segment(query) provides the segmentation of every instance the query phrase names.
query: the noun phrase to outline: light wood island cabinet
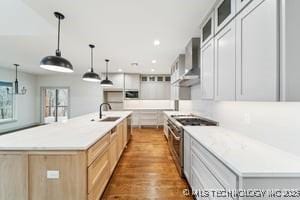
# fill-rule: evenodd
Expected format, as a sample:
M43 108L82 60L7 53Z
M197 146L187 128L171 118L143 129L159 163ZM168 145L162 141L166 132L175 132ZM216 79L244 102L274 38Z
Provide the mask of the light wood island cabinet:
M0 200L91 200L99 200L116 166L127 143L127 117L123 121L97 141L87 150L47 151L0 151Z

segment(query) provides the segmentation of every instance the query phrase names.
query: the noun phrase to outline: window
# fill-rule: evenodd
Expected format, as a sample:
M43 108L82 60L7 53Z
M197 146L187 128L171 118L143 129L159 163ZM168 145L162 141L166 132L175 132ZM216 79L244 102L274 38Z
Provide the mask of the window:
M231 0L224 0L218 9L218 26L224 21L225 21L227 17L231 14Z
M157 81L161 82L162 80L163 82L163 77L162 76L158 76L157 79Z
M166 82L170 82L170 76L166 76L165 79Z
M144 82L148 81L147 80L147 76L142 76L141 80Z
M14 110L13 93L12 95L13 89L13 83L9 82L4 82L0 81L0 122L5 121L9 121L14 119Z
M150 76L149 79L149 81L155 81L155 76Z
M67 88L42 88L43 102L43 119L44 123L49 124L47 123L61 122L67 120L69 116L69 89Z
M208 22L207 22L203 28L203 35L202 33L203 37L202 40L203 42L206 41L207 37L208 39L209 37L212 33L212 19L210 18Z

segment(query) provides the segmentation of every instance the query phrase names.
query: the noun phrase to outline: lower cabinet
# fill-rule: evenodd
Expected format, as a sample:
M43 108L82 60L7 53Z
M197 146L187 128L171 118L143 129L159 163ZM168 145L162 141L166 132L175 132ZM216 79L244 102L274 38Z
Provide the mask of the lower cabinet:
M17 154L1 154L0 157L0 199L2 200L10 199L27 200L28 194L28 157L27 155Z
M134 111L132 115L133 119L133 126L141 128L143 126L149 126L158 128L158 127L163 125L164 122L163 115L164 117L163 112L162 110L140 110L138 111Z
M163 125L164 133L166 138L168 139L168 119L167 115L164 115L164 119L162 120L164 120Z
M191 138L189 134L185 132L184 135L184 172L185 176L188 181L190 180L191 172L191 153L189 149L190 149L190 146Z
M99 200L104 191L107 184L113 172L126 145L127 135L126 119L117 126L106 134L87 150L46 151L0 151L0 200Z
M107 148L104 153L97 158L88 168L88 199L90 200L94 200L99 199L105 188L105 187L109 180L111 172L110 173L109 152Z
M119 140L118 142L118 136L117 129L114 129L111 133L111 137L109 149L109 154L110 168L110 172L112 173L117 163L118 159L118 148L119 150L118 144Z
M86 155L84 151L69 152L36 152L33 154L28 155L29 171L28 169L29 183L29 200L40 200L44 199L51 200L62 200L67 199L78 200L87 199L87 193L86 193L88 185L87 182L87 170Z
M125 148L127 144L127 133L128 129L127 131L128 127L127 128L128 124L127 120L124 120L123 123L123 148Z
M124 147L123 142L123 124L119 124L117 127L117 158L119 159L122 153Z
M288 174L285 176L280 172L277 176L276 172L268 174L263 171L259 171L253 170L253 172L246 171L246 173L240 172L235 174L235 170L217 158L216 155L211 152L195 139L187 132L184 132L184 138L184 149L184 171L188 182L192 189L196 199L206 199L204 200L213 199L229 200L264 199L271 199L266 196L262 198L240 197L234 196L216 197L214 192L218 191L223 193L250 190L255 190L268 191L280 188L284 188L288 191L296 188L300 188L300 176ZM291 199L286 197L272 197L272 199ZM236 155L241 155L239 151ZM190 143L186 142L190 139Z

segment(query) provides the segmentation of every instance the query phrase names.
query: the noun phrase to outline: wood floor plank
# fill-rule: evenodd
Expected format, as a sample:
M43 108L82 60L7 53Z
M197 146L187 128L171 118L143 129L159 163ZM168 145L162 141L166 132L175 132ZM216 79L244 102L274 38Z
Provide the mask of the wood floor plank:
M134 129L132 139L124 153L101 199L106 200L116 199L123 200L166 200L170 199L175 200L185 199L183 200L193 199L190 197L185 197L182 190L188 187L184 179L181 178L178 173L175 165L168 148L168 144L161 129Z

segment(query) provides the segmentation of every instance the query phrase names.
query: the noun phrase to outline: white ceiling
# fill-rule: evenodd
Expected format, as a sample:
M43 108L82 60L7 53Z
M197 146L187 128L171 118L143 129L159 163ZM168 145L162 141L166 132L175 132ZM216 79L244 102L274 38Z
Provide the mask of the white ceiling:
M62 31L61 44L62 56L72 62L75 72L79 74L84 73L90 66L90 50L87 44L92 43L96 45L94 62L96 72L103 72L105 68L104 58L112 59L109 70L115 72L120 68L126 72L153 73L150 69L155 69L155 73L169 73L170 66L178 54L184 52L184 47L190 38L200 35L199 26L203 18L215 2L215 0L41 0L0 0L0 67L12 67L12 63L20 63L23 71L39 74L44 74L49 72L39 68L39 62L45 56L54 54L56 48L57 20L53 15L54 10L61 12L67 17L62 22ZM154 47L153 42L157 38L162 44L158 47ZM139 67L130 66L131 62L139 62ZM153 59L157 60L156 64L151 63Z

